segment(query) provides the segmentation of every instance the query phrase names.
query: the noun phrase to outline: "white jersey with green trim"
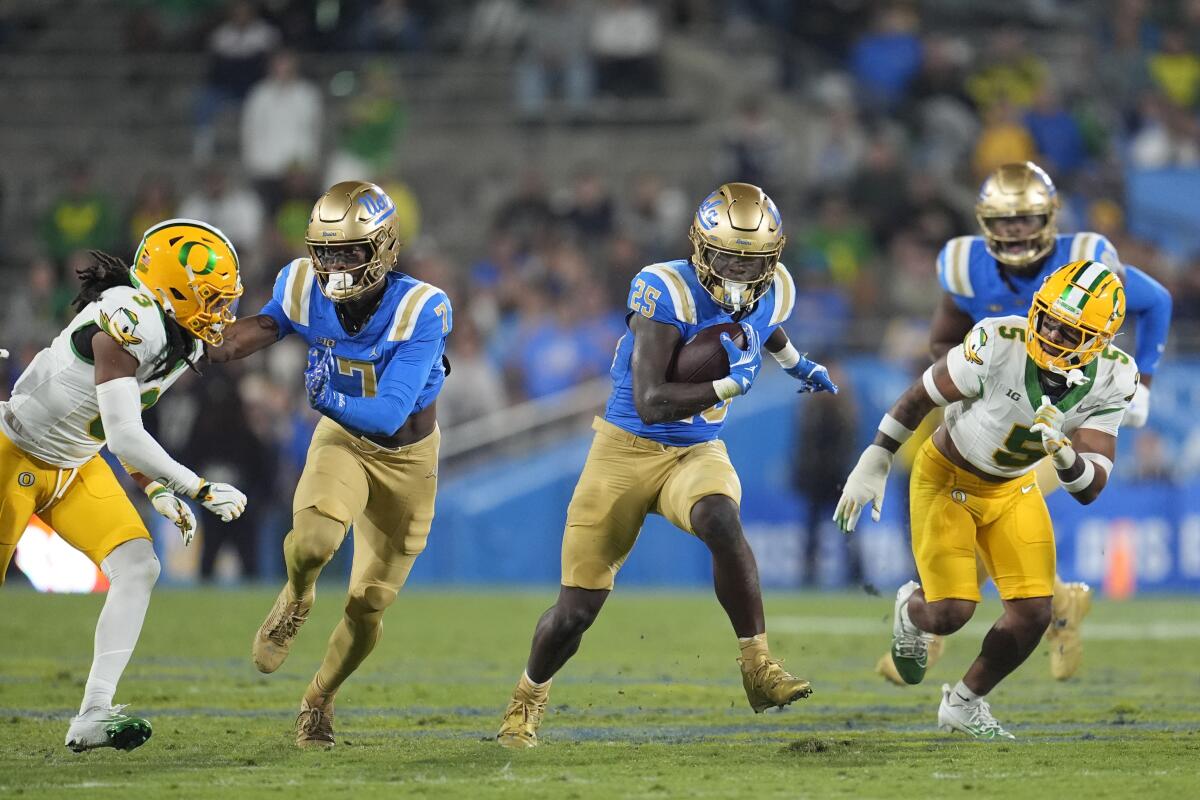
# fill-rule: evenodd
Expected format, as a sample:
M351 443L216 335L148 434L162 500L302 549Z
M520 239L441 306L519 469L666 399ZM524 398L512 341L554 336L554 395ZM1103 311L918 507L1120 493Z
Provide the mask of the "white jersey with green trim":
M115 287L104 290L96 301L87 305L47 347L41 350L17 380L10 400L0 404L0 428L16 445L31 456L61 468L76 468L95 456L105 443L96 391L91 339L96 332L106 332L139 362L135 373L144 409L154 404L161 394L181 376L187 365L182 361L176 364L164 378L150 379L168 343L163 312L147 292L130 287ZM202 345L196 340L193 357L200 356Z
M1027 473L1045 456L1040 434L1029 432L1042 397L1037 368L1026 352L1027 318L1018 316L983 318L947 356L947 365L954 384L966 398L946 406L944 424L960 454L977 469L997 477L1014 478ZM1086 382L1071 389L1054 404L1064 412L1063 432L1068 436L1080 428L1098 429L1115 437L1138 382L1137 366L1132 357L1116 347L1111 346L1082 369Z

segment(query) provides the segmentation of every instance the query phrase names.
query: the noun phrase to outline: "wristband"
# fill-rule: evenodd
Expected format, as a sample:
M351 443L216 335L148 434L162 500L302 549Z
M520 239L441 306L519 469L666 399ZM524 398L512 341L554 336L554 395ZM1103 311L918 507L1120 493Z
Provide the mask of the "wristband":
M937 406L942 407L949 405L950 401L947 400L936 385L933 374L933 366L930 366L923 374L922 379L923 385L929 396Z
M784 348L777 352L771 353L780 365L785 370L793 368L799 363L802 356L796 349L793 344L789 341Z
M904 444L916 431L909 429L889 414L885 414L878 426L878 431L900 444Z
M152 500L159 495L163 493L171 493L169 488L158 481L152 480L144 487L144 492L149 499Z
M1084 452L1079 454L1081 458L1085 459L1093 463L1095 467L1103 471L1106 477L1111 475L1113 467L1113 461L1100 453L1090 452Z
M719 400L724 401L732 398L741 394L742 390L738 382L729 376L712 382L713 387Z
M1095 469L1091 460L1083 458L1084 468L1080 476L1070 481L1062 481L1062 487L1072 494L1085 490L1093 482L1095 475Z

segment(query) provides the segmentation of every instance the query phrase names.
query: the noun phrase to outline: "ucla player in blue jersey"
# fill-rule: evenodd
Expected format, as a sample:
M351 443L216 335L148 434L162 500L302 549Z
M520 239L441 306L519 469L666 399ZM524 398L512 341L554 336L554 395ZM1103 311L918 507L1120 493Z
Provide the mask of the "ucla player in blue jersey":
M315 205L306 234L309 257L294 260L279 272L271 299L258 314L227 327L224 347L209 350L213 361L244 357L290 334L298 334L311 346L305 378L309 404L323 415L315 430L293 503L293 526L284 543L288 580L253 641L253 659L258 670L270 674L282 664L313 603L317 578L353 525L355 547L345 614L331 637L322 664L304 694L295 728L299 747L333 747L334 697L339 687L372 650L380 634L382 613L394 600L426 542L434 512L440 437L434 404L449 368L443 352L452 324L451 303L440 289L395 271L401 244L394 202L375 184L353 181L334 185Z
M594 420L595 437L568 510L562 548L562 584L558 600L538 621L527 665L504 714L497 742L508 747L534 747L553 676L575 652L614 586L614 577L632 548L647 514L658 513L705 543L712 555L715 591L738 637L744 690L755 712L788 704L811 693L809 683L786 672L768 650L756 561L743 535L739 516L740 484L719 436L731 399L748 391L759 372L763 345L801 385L800 391L837 391L823 367L799 355L780 326L790 316L795 300L794 283L779 259L785 241L780 216L772 201L755 185L732 183L723 185L700 205L692 225L693 258L648 266L632 280L627 309L628 332L619 341L611 372L613 388L603 419ZM740 322L747 337L745 351L722 335L730 366L730 376L711 383L668 382L668 366L677 348L705 327Z
M1038 165L1028 162L1003 165L984 181L977 199L976 216L983 235L955 237L944 246L937 259L937 276L944 291L931 326L930 351L935 360L949 352L982 318L1027 314L1034 295L1048 276L1065 264L1080 260L1099 261L1113 270L1124 283L1128 315L1135 319L1136 358L1141 377L1122 425L1141 428L1147 421L1152 378L1165 348L1172 310L1171 294L1148 274L1131 265L1122 265L1113 244L1096 232L1058 235L1056 219L1060 204L1055 185ZM1081 623L1091 606L1090 588L1084 583L1067 583L1056 577L1054 588L1053 621L1046 636L1051 646L1050 670L1056 679L1068 679L1078 670L1082 657ZM887 654L877 663L877 671L890 681L904 685ZM1052 469L1039 469L1039 484L1056 487ZM939 658L943 644L940 636L930 648L930 662ZM980 581L986 580L986 573L980 569Z

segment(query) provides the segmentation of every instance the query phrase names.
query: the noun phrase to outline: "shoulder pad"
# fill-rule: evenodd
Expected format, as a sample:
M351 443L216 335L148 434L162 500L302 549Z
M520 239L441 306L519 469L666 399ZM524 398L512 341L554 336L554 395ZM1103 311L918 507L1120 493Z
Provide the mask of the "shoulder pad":
M937 267L939 282L946 291L962 297L975 297L971 277L971 256L974 244L980 238L973 236L960 236L948 241L939 254L937 261Z
M650 265L643 269L635 280L640 278L661 291L666 291L675 317L678 321L695 325L698 319L695 300L690 286L686 280L673 265L666 263Z
M311 260L307 258L299 258L292 261L281 270L277 278L275 293L275 299L279 302L288 318L294 323L309 326L311 298L315 288L316 279Z
M791 275L784 264L780 262L776 267L776 273L773 281L774 303L769 325L774 326L781 324L790 317L794 307L796 296L795 285Z
M430 284L418 281L402 295L397 305L388 339L390 341L406 341L412 338L417 330L424 309L428 306L442 318L443 332L448 333L450 324L449 311L449 301L441 290ZM428 305L435 298L442 298L442 304Z

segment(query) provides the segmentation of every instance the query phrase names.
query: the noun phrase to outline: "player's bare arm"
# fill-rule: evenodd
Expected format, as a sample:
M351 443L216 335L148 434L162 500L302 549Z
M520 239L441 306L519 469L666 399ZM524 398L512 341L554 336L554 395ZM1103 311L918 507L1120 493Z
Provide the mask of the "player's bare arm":
M645 423L654 424L684 419L695 415L717 404L720 399L711 383L681 383L667 382L666 377L668 366L681 337L680 333L675 327L635 314L630 317L630 327L635 339L632 357L633 397L638 414Z
M963 395L953 382L946 364L946 357L942 354L929 371L933 385L946 402L942 403L935 401L926 385L927 380L924 376L913 383L897 400L891 408L887 415L909 431L915 430L935 407L962 399ZM891 435L883 430L882 426L876 433L873 444L895 453L903 443L902 439L907 437L895 430ZM899 434L901 439L893 438Z
M206 345L206 355L209 361L218 363L242 359L275 343L279 337L279 327L277 321L265 313L241 318L225 328L223 332L224 342L219 346Z
M95 363L95 382L97 386L110 381L135 376L138 364L137 359L118 344L111 336L99 330L92 338L92 344Z
M931 357L935 360L941 358L953 347L961 341L974 324L973 319L959 308L949 293L943 292L931 323L929 349Z

